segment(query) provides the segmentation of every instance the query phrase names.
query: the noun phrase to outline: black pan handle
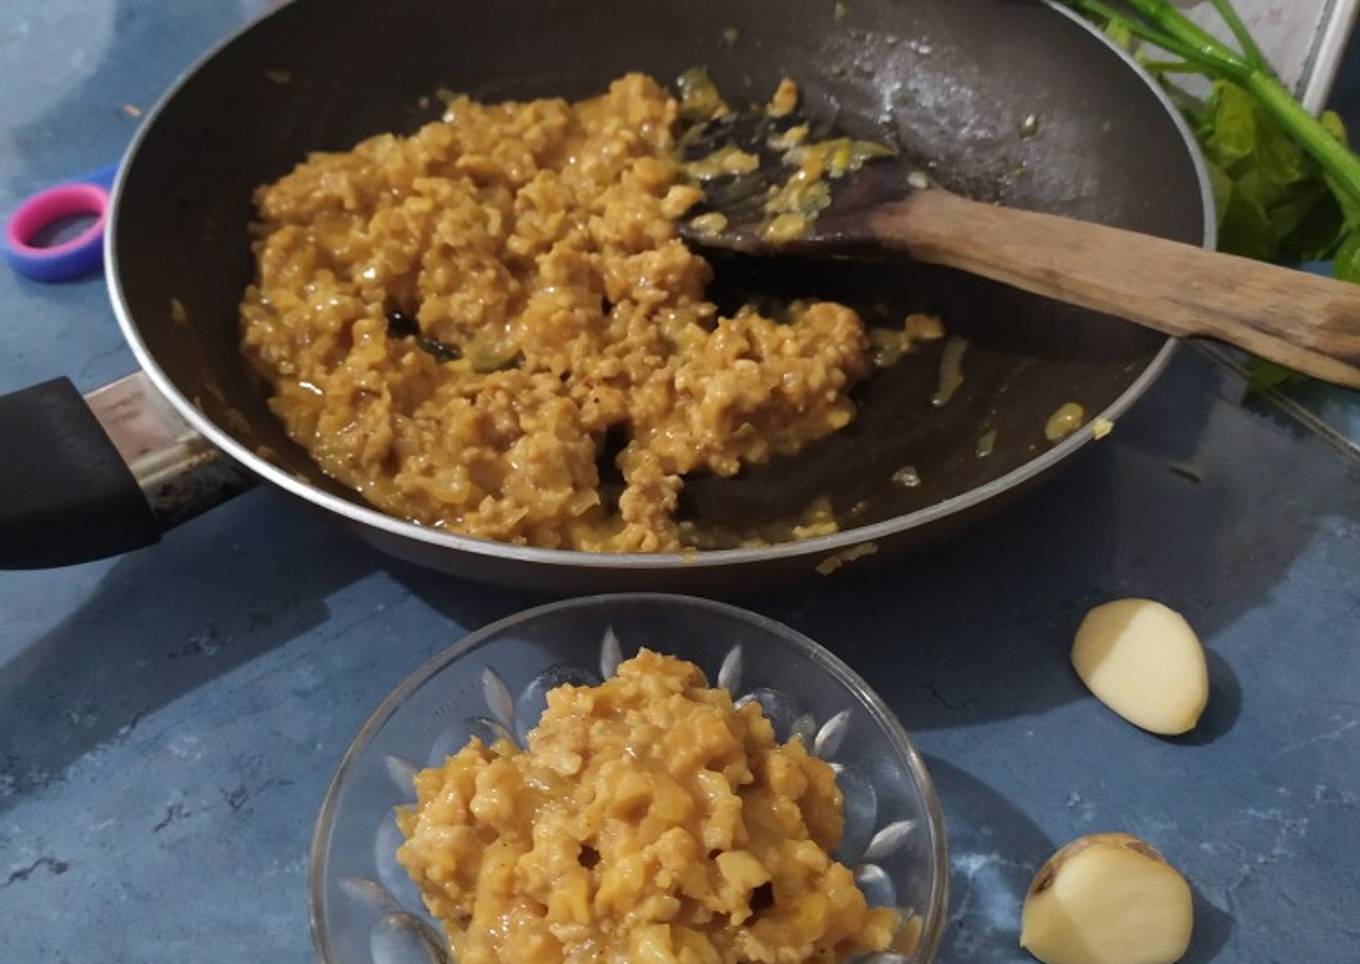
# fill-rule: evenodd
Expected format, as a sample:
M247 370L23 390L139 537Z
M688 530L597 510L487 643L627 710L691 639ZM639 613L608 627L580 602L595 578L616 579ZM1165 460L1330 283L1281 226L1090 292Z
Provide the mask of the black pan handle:
M158 542L163 531L246 489L253 483L187 425L139 371L83 397L68 378L59 378L0 397L0 442L7 454L0 467L0 569L32 569L69 565L128 552Z

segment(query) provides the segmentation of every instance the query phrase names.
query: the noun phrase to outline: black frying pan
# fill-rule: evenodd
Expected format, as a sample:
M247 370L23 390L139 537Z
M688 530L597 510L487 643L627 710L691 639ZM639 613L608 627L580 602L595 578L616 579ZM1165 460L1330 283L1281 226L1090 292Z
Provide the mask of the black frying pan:
M410 131L437 113L433 90L443 86L489 99L590 95L627 70L644 70L664 80L704 63L730 101L761 101L785 74L800 81L808 111L869 137L892 137L956 191L1197 243L1211 243L1212 221L1202 168L1188 132L1154 84L1092 28L1042 0L850 0L840 18L830 0L787 0L783 4L621 0L294 0L204 58L161 103L130 150L115 192L106 256L112 302L146 375L185 420L238 466L331 515L389 553L459 575L562 592L647 587L720 593L811 576L829 558L868 541L878 550L853 568L925 544L991 513L1055 469L1090 439L1089 428L1055 446L1042 435L1047 415L1069 400L1112 419L1148 388L1173 346L1155 333L943 269L905 263L719 261L717 298L750 293L838 298L858 307L870 322L898 323L909 310L932 310L970 340L964 387L947 407L932 410L936 358L917 355L858 388L861 415L851 427L805 452L726 480L695 478L686 487L683 513L710 524L749 525L790 515L818 495L829 495L846 529L837 535L792 545L681 556L603 556L493 544L426 529L385 516L327 477L286 437L238 353L238 299L252 272L247 233L252 188L283 174L312 149L344 149L376 131ZM39 452L17 492L1 493L0 554L10 566L69 562L153 541L165 519L157 519L93 422L71 428L71 399L38 414L14 408L32 392L0 404L0 431L27 435L26 448L53 448L54 427L67 459L61 467ZM139 478L161 516L185 515L204 495L160 476L159 487ZM915 466L923 483L910 489L890 479L904 465ZM994 453L978 457L978 437L995 428ZM1028 116L1038 118L1038 134L1021 136Z

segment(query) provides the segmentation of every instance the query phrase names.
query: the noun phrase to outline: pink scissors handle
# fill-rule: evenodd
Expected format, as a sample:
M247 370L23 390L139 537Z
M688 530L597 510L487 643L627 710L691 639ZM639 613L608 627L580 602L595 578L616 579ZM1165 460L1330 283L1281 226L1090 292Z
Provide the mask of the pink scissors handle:
M20 204L7 221L4 234L4 254L15 272L37 281L54 282L70 280L96 272L102 267L103 239L110 199L109 191L117 172L116 163L36 193ZM77 215L94 216L94 222L75 237L55 245L45 246L37 243L42 232L60 219Z

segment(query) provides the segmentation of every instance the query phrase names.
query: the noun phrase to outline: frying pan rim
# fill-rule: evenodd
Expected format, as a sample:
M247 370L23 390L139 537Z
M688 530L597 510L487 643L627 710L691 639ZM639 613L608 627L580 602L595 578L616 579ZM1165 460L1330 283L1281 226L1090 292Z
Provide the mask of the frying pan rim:
M125 150L112 190L104 248L108 294L120 328L139 365L158 390L198 433L252 474L347 521L433 547L542 566L637 571L704 569L755 564L769 560L835 555L849 547L870 543L940 520L962 510L982 504L1059 465L1092 440L1090 424L1034 458L990 482L918 510L868 525L802 541L765 547L702 551L698 553L602 553L532 547L492 541L426 527L325 491L299 479L255 453L212 420L187 398L159 365L139 330L123 292L117 243L125 182L151 129L182 88L227 47L299 0L290 0L252 20L209 49L180 74L157 101ZM1217 226L1212 190L1204 157L1187 123L1164 90L1126 49L1058 0L1039 0L1043 5L1075 23L1120 58L1159 100L1181 136L1197 174L1203 211L1203 247L1212 250L1217 244ZM1098 417L1114 422L1152 385L1169 363L1180 341L1170 336L1144 370Z

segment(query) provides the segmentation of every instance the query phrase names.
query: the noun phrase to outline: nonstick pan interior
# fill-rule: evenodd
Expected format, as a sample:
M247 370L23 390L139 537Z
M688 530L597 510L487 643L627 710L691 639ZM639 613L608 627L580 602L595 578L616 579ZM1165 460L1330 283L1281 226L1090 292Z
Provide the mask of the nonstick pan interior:
M626 70L644 70L666 81L692 65L705 64L730 101L762 101L785 74L800 81L809 111L864 135L894 138L944 183L965 193L1200 243L1205 229L1201 185L1183 132L1141 78L1085 27L1036 0L854 0L842 8L825 0L669 3L609 0L503 0L494 4L447 0L295 0L219 50L195 71L154 117L124 175L115 222L113 271L135 331L174 387L242 445L312 485L357 503L361 498L323 476L283 433L238 352L237 303L253 271L247 229L254 186L282 175L311 150L344 149L378 131L407 132L437 115L440 86L486 98L589 95ZM920 509L997 479L1049 449L1043 426L1052 410L1072 400L1094 415L1115 401L1152 365L1167 340L1154 333L947 270L903 262L799 264L734 260L718 263L719 293L746 290L844 299L878 322L896 324L911 310L939 312L950 331L969 338L964 387L946 407L931 407L939 345L878 375L860 388L861 415L852 427L803 454L726 480L696 479L687 486L684 510L701 521L742 524L786 514L827 493L848 523L869 523ZM889 480L903 465L915 466L923 484L909 489ZM993 454L978 457L978 438L995 430ZM188 323L173 321L171 303L183 304Z

